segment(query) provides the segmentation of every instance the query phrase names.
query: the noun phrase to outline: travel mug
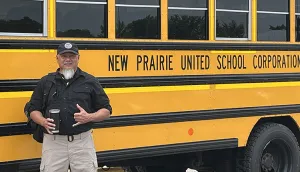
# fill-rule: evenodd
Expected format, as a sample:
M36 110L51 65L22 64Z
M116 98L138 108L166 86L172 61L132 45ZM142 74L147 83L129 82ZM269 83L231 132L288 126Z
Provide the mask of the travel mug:
M59 133L60 119L60 109L50 109L49 112L49 117L54 120L55 128L54 130L49 130L53 133Z

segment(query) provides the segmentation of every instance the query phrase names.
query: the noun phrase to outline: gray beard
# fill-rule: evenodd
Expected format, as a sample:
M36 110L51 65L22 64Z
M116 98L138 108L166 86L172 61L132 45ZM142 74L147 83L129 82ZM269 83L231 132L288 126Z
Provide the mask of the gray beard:
M60 73L64 75L64 78L68 80L69 79L70 79L74 76L75 72L75 70L73 69L62 69L61 68Z

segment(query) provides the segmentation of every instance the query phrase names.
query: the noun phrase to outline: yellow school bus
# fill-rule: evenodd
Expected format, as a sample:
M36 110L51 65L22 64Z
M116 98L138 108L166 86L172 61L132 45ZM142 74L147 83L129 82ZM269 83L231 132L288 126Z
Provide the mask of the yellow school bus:
M31 132L26 125L27 118L24 114L23 109L39 79L48 73L57 70L56 49L60 43L70 41L76 43L80 49L80 58L79 67L97 77L111 100L113 113L110 119L94 124L93 131L99 166L121 166L127 171L135 172L184 171L187 167L198 170L230 172L236 171L251 172L293 172L299 170L300 162L299 134L300 112L300 0L137 0L1 0L0 5L0 110L0 171L22 171L39 170L41 151L41 145L32 139Z

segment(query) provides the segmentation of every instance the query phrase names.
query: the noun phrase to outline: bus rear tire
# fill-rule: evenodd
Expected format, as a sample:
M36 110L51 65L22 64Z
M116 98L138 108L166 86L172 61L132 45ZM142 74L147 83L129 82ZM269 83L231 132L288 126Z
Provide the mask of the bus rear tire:
M280 124L274 123L266 123L257 127L250 136L247 145L242 152L238 152L237 167L237 172L287 172L293 172L300 171L300 150L299 145L295 136L291 130L285 126Z

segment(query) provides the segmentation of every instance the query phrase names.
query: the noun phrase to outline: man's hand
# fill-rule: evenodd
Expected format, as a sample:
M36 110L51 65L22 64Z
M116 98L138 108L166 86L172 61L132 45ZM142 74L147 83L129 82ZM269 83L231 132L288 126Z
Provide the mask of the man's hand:
M77 104L77 106L76 104L77 108L81 111L79 113L75 113L74 116L74 118L77 123L72 126L74 127L78 125L87 123L91 121L91 114L87 113L84 109Z
M54 134L49 130L54 130L55 125L54 122L53 124L54 120L50 118L47 118L43 120L42 125L47 131L49 134Z

